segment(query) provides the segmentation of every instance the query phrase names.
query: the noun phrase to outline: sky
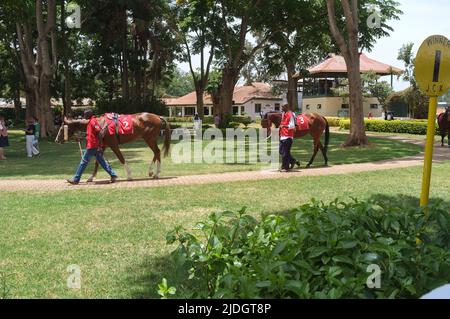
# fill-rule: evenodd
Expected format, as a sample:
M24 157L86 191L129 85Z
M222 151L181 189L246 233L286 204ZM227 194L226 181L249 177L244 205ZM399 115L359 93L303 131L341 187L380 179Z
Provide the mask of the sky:
M450 39L450 0L397 0L400 4L400 8L403 12L398 21L390 21L389 24L394 30L389 37L379 39L371 52L364 52L371 58L390 65L403 69L403 63L397 59L398 52L402 45L409 42L414 42L414 56L421 44L428 36L436 34L443 35ZM394 89L397 91L402 90L408 87L409 83L405 82L394 77ZM180 63L179 66L183 71L189 71L189 67L187 63ZM193 61L194 68L199 66L199 58L195 57ZM390 82L390 76L381 79Z

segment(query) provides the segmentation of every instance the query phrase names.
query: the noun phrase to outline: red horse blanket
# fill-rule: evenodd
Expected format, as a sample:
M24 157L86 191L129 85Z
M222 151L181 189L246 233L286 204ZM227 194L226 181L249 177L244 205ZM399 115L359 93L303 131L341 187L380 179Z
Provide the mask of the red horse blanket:
M105 120L108 126L108 131L110 135L116 135L114 134L122 135L126 135L133 134L134 132L133 124L131 115L121 115L114 113L106 113L104 117Z
M304 131L309 130L309 122L308 118L301 114L299 115L298 115L296 119L296 123L297 131Z

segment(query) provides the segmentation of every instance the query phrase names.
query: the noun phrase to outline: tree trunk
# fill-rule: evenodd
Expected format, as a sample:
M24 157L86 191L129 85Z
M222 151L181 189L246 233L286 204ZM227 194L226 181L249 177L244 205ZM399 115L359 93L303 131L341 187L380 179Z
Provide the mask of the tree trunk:
M35 91L30 89L25 88L26 100L26 118L33 117L37 116L38 112L37 111L37 107Z
M45 76L42 76L40 82L38 101L38 111L39 115L38 116L41 126L41 136L44 137L52 136L54 129L53 116L51 107L50 102L50 79Z
M22 107L20 99L20 91L17 87L15 90L14 88L14 98L15 116L15 120L17 123L20 119L20 115Z
M237 78L239 71L235 69L231 68L224 68L222 72L222 81L219 87L219 113L221 121L220 127L224 128L228 127L231 120L233 102L233 98L234 88L237 82Z
M128 65L129 54L128 49L128 42L127 37L128 29L128 25L126 13L126 9L123 12L123 24L122 47L122 97L127 101L129 101L129 86Z
M287 63L286 66L287 68L288 82L287 101L291 110L297 112L299 108L298 101L298 97L297 88L298 78L293 77L295 73L295 68L294 64L290 63Z
M344 146L349 146L368 145L368 140L366 134L365 128L363 108L363 101L361 91L361 78L359 70L359 56L357 63L353 62L355 64L348 68L349 91L350 109L350 116L351 120L350 127L350 135Z
M203 98L204 94L204 89L201 83L196 83L196 97L197 113L200 118L203 119L204 115L204 102Z
M69 47L68 49L66 38L66 34L67 30L65 20L66 19L65 0L60 0L61 8L61 43L63 51L63 56L62 54L64 69L64 86L62 90L63 106L63 115L67 116L72 113L71 106L72 108L71 91L71 79L69 65L68 53Z
M344 11L347 37L347 41L344 37L344 33L338 28L336 20L335 0L327 0L327 9L330 31L341 52L346 62L349 84L350 120L350 135L344 146L353 146L368 145L368 140L365 131L365 127L363 109L363 101L361 87L360 62L358 38L359 27L358 0L343 0L340 2Z

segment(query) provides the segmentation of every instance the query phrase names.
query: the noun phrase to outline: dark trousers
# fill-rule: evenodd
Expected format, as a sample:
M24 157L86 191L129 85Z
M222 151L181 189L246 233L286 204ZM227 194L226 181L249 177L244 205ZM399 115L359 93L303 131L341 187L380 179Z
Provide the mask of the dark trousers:
M282 169L284 169L288 170L290 165L291 164L296 162L296 161L292 156L290 152L293 143L293 139L288 139L284 140L280 140L280 144L279 151L282 158Z

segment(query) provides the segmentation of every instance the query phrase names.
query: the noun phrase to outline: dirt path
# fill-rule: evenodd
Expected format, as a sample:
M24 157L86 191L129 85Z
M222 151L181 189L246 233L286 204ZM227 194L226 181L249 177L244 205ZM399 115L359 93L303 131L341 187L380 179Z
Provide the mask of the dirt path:
M281 173L274 169L256 171L223 173L190 176L170 177L164 176L157 180L151 179L136 179L132 181L120 180L112 185L106 180L100 180L90 184L84 183L74 186L69 184L63 180L0 180L0 190L8 190L12 191L21 190L49 190L53 191L104 188L124 188L147 187L158 187L174 185L193 185L242 181L249 181L279 178L310 176L333 175L401 168L423 165L423 152L418 155L396 159L367 163L340 165L328 167L305 169L288 173ZM436 144L434 150L434 161L439 162L450 160L450 149L446 148L441 148L440 144ZM385 137L387 138L423 146L424 142L416 140L394 137Z

